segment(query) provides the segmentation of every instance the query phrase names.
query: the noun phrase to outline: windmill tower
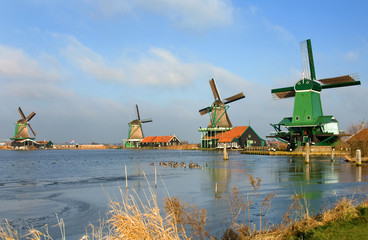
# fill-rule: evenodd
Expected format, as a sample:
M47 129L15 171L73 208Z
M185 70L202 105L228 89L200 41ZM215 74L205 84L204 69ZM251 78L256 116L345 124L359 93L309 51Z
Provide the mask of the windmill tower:
M341 136L337 120L332 116L327 116L323 115L322 106L320 95L323 89L360 85L359 75L347 75L333 78L321 79L317 80L315 72L312 50L310 38L308 40L301 42L301 49L303 69L303 78L296 82L295 86L275 89L271 89L274 99L279 99L295 97L294 102L293 117L287 117L277 124L271 124L274 128L276 132L269 137L276 138L289 144L290 149L294 149L299 146L303 146L306 142L321 146L332 146ZM281 131L281 127L285 127L288 131Z
M216 146L216 139L213 138L217 133L227 131L232 129L232 125L227 113L228 108L230 107L228 104L246 97L244 95L242 92L228 98L224 99L225 103L221 98L215 80L211 79L209 82L214 97L214 101L211 106L208 106L204 108L199 110L199 114L203 115L208 113L210 117L210 121L207 128L200 128L199 130L201 133L201 148L211 148Z
M126 143L126 147L138 147L140 142L142 141L144 137L142 129L142 125L143 123L152 122L152 118L143 120L140 119L140 115L138 105L136 105L136 119L128 123L129 127L128 139L127 139Z
M12 144L13 146L17 146L26 145L28 141L26 140L34 140L36 135L36 134L29 123L29 121L37 114L34 112L30 113L26 118L21 108L19 106L18 111L21 117L21 119L16 122L15 126L15 130L14 137L10 138L11 141L12 139ZM28 131L28 127L32 132L34 136L35 137L31 138Z

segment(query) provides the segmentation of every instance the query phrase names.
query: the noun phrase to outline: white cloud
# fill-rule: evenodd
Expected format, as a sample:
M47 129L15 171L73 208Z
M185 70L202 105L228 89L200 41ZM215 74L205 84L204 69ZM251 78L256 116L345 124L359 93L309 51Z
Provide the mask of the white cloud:
M278 25L268 23L267 25L276 35L280 40L288 42L296 42L295 38L292 33L291 33L286 29Z
M74 38L69 36L67 42L67 46L61 50L63 56L73 64L78 69L97 80L105 82L117 82L125 85L138 86L176 87L192 85L195 80L208 79L213 77L223 79L230 81L235 80L239 82L240 78L232 74L225 69L213 65L205 62L194 62L188 63L183 61L168 50L155 47L150 48L147 52L134 51L134 56L126 57L122 56L120 60L110 61L100 54L85 46Z
M349 52L345 54L343 58L344 58L345 61L355 61L359 59L359 54L358 52L350 51Z
M52 68L44 69L40 65L39 61L28 56L23 50L0 44L0 78L10 78L14 81L20 82L31 79L39 81L46 81L60 79L60 76L56 69Z
M197 71L195 65L191 64L187 64L182 62L177 58L169 51L164 49L158 48L151 48L147 54L140 59L138 63L130 63L126 65L127 70L129 76L131 77L130 82L139 85L151 85L180 86L190 84L195 76Z
M68 36L68 44L65 49L62 50L62 54L68 59L85 72L91 74L95 78L99 80L120 81L124 81L124 71L117 67L113 67L109 66L105 59L101 56L82 44L77 40L73 37Z
M101 0L99 1L87 1L93 6L95 6L95 11L101 12L105 16L110 17L118 15L136 15L136 12L140 10L151 12L165 16L172 21L173 25L186 29L193 30L202 30L208 28L212 28L231 24L233 20L233 8L229 0L178 0L174 1L170 0L152 0L148 1L144 0L129 1L131 0L120 1L116 0L112 1L105 1Z

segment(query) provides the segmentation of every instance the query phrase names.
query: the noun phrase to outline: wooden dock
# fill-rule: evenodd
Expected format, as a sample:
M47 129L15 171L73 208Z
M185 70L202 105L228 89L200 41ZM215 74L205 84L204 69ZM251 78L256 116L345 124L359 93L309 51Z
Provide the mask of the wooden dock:
M306 153L302 151L294 151L290 152L286 151L275 151L269 150L271 151L250 150L245 150L247 151L243 151L239 152L242 154L259 155L264 155L283 156L298 156L302 157L305 156ZM331 156L331 152L310 152L310 156L312 157ZM335 151L335 156L345 156L346 154L346 152Z

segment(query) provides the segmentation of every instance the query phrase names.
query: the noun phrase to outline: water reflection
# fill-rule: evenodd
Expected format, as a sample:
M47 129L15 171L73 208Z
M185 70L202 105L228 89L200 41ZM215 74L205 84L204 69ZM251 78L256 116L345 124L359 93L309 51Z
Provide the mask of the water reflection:
M362 167L361 166L357 166L356 169L356 180L357 182L361 182L362 178L361 180Z
M213 190L214 188L214 193L216 197L222 197L222 195L228 192L229 183L231 178L231 170L228 166L228 161L219 162L221 161L215 163L212 167L208 169L208 172L210 176L210 183L212 187Z

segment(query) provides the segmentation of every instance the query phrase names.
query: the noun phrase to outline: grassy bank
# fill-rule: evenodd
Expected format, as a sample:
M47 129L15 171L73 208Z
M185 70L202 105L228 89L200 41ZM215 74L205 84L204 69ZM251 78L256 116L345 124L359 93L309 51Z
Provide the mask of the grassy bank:
M329 213L323 214L320 216L316 216L311 220L316 223L311 224L312 226L307 228L302 231L298 231L293 232L285 237L285 239L327 239L331 240L354 239L368 239L368 205L366 202L354 208L346 199L342 199L336 206L333 210L338 215L329 221L323 222L323 217ZM317 225L316 227L312 225Z
M164 199L164 209L160 209L154 191L150 186L146 199L140 199L134 189L121 190L121 201L109 201L109 210L107 214L107 220L103 220L99 226L90 225L81 239L115 239L221 239L225 240L236 239L242 240L247 239L364 239L368 234L368 199L362 199L359 204L355 200L343 198L331 209L323 210L319 215L310 216L304 195L296 195L292 196L293 201L285 214L281 223L277 225L268 223L267 218L272 206L272 201L275 196L274 192L262 196L257 192L261 186L261 179L249 175L249 183L252 191L245 196L241 195L238 189L234 187L229 197L223 200L228 204L229 221L221 236L213 236L207 229L207 209L199 209L195 204L191 205L179 200L176 196ZM48 234L47 229L36 229L30 228L26 234L21 236L17 230L17 226L13 226L5 220L0 225L0 239L8 240L29 239L37 240L44 239L50 240L54 238ZM58 219L63 239L65 239L65 227L62 219ZM254 219L254 213L250 210L256 208L259 215L258 219Z

